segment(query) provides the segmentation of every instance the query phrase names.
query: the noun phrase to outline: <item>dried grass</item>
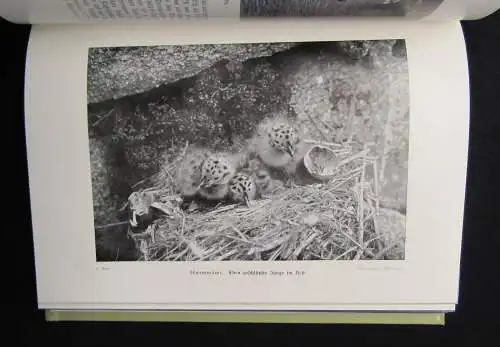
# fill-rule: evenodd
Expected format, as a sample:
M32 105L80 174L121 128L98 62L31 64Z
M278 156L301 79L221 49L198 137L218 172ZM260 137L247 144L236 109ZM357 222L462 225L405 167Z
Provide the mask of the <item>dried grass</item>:
M348 145L343 147L322 142L323 146L329 146L340 158L340 165L333 179L323 183L279 188L271 195L255 201L250 207L228 203L210 207L201 207L197 209L182 209L175 193L173 174L176 164L175 160L153 179L154 185L140 191L150 191L167 207L164 215L153 222L144 233L135 236L143 255L141 260L152 261L247 260L328 260L383 259L391 246L385 244L376 229L374 220L379 204L375 193L378 189L376 179L366 179L366 171L369 166L377 173L376 158L369 157L366 148L356 150Z

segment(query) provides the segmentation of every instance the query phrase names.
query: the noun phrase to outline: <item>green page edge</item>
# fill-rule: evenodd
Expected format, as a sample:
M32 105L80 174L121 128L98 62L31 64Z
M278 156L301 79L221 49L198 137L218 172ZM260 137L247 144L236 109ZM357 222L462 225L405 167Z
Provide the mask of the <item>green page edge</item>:
M399 324L422 325L445 325L445 314L440 312L312 312L251 312L225 311L83 311L61 310L45 310L45 319L50 322L63 321L116 321L139 322L212 322L257 323L303 323L326 324Z

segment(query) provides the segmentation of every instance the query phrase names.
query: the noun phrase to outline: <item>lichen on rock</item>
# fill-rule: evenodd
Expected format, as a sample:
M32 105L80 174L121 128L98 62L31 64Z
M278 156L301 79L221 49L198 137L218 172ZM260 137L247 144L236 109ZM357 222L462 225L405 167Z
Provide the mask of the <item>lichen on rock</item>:
M88 103L96 103L111 99L115 99L140 93L186 78L194 76L215 64L223 60L235 62L242 62L255 57L269 56L277 52L285 50L293 46L293 43L255 43L253 44L217 44L195 45L150 46L134 47L98 47L89 49L88 70Z

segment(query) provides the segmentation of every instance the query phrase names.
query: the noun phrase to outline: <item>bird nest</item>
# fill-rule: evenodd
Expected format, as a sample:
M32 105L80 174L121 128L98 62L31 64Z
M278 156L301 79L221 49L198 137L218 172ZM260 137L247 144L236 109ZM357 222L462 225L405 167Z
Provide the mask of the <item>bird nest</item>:
M172 174L176 161L165 167L156 182L164 183L140 191L154 194L156 198L153 206L162 213L150 223L143 232L132 235L142 254L141 261L169 261L276 260L344 260L367 259L394 259L401 256L391 251L398 244L388 244L390 238L380 233L376 217L379 209L377 179L366 179L369 167L376 174L376 162L363 150L353 154L353 149L333 148L340 161L333 178L325 182L303 185L282 186L270 194L252 202L251 206L227 203L206 207L194 205L187 207L175 193Z

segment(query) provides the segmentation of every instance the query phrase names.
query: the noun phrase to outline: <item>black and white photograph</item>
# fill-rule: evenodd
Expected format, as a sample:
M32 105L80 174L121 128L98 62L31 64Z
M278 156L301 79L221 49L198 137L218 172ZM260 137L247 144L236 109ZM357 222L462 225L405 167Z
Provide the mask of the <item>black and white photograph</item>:
M405 260L406 195L408 172L410 110L408 60L405 39L356 41L241 43L145 46L93 47L88 50L87 91L88 130L96 252L96 262L137 261L141 262L218 261L312 261Z
M321 16L362 16L405 17L422 17L430 14L437 9L444 0L241 0L240 11L240 17L298 17Z

